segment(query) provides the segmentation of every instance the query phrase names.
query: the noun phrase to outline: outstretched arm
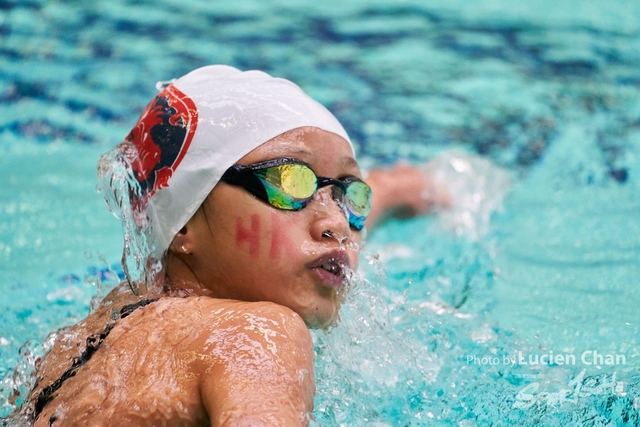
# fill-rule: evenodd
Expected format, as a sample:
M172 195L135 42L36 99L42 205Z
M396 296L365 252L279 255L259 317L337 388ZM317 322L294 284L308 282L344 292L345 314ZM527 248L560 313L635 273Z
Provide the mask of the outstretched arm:
M409 217L427 213L438 206L446 207L450 201L446 190L437 186L434 179L425 172L416 167L407 164L399 163L390 168L372 170L365 180L372 190L372 208L366 224L368 228L373 227L385 217L390 216Z

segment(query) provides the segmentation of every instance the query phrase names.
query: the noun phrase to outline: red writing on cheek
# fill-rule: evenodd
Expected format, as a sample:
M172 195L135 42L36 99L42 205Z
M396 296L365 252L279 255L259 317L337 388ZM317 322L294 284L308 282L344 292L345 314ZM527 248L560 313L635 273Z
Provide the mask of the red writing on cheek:
M290 256L295 253L295 248L293 244L286 235L285 231L286 229L286 224L283 224L280 219L277 212L273 212L271 216L272 220L272 237L269 255L270 259L275 259L279 257L283 251Z
M249 229L244 227L242 218L238 217L236 219L236 246L239 247L246 242L249 244L249 253L252 258L256 258L259 256L260 242L260 216L254 213L251 217L251 228Z

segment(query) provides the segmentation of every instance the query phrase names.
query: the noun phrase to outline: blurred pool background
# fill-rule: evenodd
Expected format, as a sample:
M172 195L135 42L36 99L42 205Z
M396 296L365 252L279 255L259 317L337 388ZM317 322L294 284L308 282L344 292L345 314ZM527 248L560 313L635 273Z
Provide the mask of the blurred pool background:
M420 164L446 150L484 156L508 171L514 185L486 230L443 227L443 214L407 221L391 221L370 234L362 268L370 281L357 287L345 308L342 324L328 335L316 333L318 390L314 415L321 425L494 425L638 425L640 401L639 353L640 173L640 3L636 1L546 0L513 3L505 0L429 1L233 1L0 1L0 375L6 385L19 358L19 348L32 349L54 329L84 318L99 281L107 288L117 281L122 240L118 221L111 217L96 190L95 166L99 155L124 138L155 91L155 84L211 63L225 63L244 69L259 69L294 81L339 117L357 146L360 162L367 167L405 160ZM575 354L576 365L554 366L503 363L506 357L550 354ZM594 366L580 363L584 351L625 356L626 364ZM523 397L522 389L536 382L535 398Z

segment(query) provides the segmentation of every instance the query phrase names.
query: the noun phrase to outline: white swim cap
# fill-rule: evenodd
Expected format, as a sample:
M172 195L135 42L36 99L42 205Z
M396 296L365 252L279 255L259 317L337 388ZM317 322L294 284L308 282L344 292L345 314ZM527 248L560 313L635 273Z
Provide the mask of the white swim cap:
M315 127L339 135L351 144L349 137L339 122L327 109L304 93L298 86L287 80L273 77L261 71L242 72L230 66L213 65L197 69L165 86L145 109L138 122L127 138L137 149L138 159L131 164L135 177L140 184L147 216L151 221L153 243L157 255L164 253L177 233L195 213L227 169L252 150L271 139L288 131L305 126Z

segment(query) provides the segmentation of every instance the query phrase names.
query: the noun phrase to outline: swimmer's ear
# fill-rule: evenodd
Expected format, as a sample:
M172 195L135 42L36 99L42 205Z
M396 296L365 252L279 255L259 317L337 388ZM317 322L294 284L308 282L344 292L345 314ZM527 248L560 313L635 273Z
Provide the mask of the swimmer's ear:
M175 236L169 247L169 250L174 253L178 253L187 254L191 253L191 240L190 235L188 232L186 224Z

